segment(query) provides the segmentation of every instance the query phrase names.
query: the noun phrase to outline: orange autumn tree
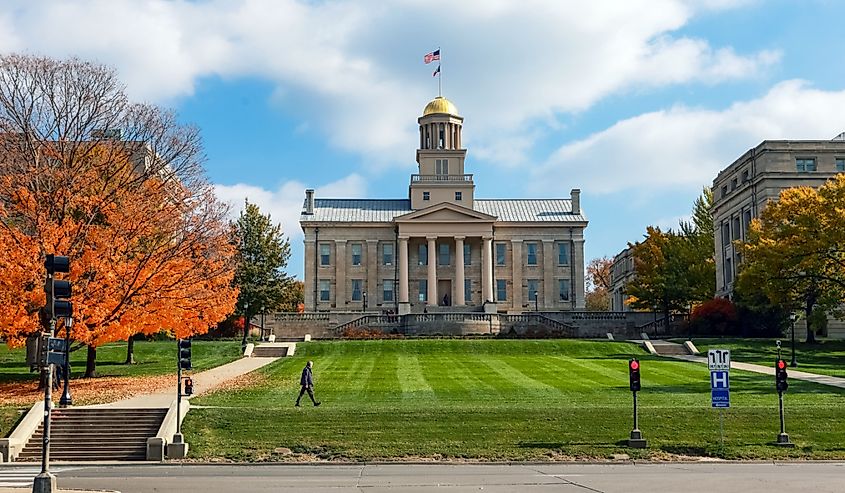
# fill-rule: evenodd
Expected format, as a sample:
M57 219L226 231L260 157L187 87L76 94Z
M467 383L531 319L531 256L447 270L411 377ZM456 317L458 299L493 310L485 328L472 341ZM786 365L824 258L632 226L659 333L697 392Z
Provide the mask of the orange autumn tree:
M178 338L203 333L232 312L238 291L232 287L234 253L226 207L216 199L203 171L201 142L195 129L178 124L172 114L152 106L129 104L111 69L75 60L63 61L11 55L0 58L0 267L0 300L6 309L0 313L0 337L14 346L39 330L39 309L45 303L43 258L49 252L71 257L70 279L73 285L74 321L71 338L88 347L87 377L95 374L96 346L168 329Z

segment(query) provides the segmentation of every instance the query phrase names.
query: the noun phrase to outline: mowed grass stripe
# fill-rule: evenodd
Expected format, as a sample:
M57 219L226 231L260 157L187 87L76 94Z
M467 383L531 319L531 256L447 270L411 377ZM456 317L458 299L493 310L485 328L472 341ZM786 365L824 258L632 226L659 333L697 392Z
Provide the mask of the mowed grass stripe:
M436 397L433 389L425 377L419 358L416 354L399 354L397 362L397 378L399 383L403 398L416 400L427 399L433 399Z

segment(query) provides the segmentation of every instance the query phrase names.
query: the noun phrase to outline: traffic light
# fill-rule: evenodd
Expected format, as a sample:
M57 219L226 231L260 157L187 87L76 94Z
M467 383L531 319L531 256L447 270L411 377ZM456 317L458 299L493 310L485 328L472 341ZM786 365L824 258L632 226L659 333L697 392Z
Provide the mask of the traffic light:
M189 377L184 379L184 391L183 395L188 396L192 395L193 393L193 385L192 378Z
M183 370L192 370L191 357L191 339L178 339L179 359L179 368Z
M73 314L73 308L70 299L72 292L71 283L66 280L57 280L53 277L55 273L68 273L70 269L69 262L69 258L65 256L58 256L50 254L46 256L44 264L48 275L47 281L45 285L47 315L50 319L57 318L70 318Z
M640 371L640 365L638 359L631 359L628 366L629 370L630 390L634 392L641 390Z
M787 365L784 359L776 359L776 370L775 374L776 378L776 388L778 392L784 392L788 389L787 372Z

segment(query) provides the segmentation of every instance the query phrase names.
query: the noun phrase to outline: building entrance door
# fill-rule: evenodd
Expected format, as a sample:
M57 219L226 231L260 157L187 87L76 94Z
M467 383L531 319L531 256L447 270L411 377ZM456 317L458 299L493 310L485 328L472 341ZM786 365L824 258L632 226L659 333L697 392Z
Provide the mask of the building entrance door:
M438 280L437 287L437 292L439 299L437 304L441 306L451 306L453 303L453 295L451 287L451 280Z

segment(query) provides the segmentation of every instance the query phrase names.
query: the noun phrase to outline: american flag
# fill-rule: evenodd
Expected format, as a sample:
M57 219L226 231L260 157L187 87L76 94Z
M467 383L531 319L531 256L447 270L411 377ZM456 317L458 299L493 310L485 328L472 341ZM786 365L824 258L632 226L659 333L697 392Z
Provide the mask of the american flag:
M439 49L424 55L424 63L427 64L431 63L432 61L436 61L440 60L440 51Z

